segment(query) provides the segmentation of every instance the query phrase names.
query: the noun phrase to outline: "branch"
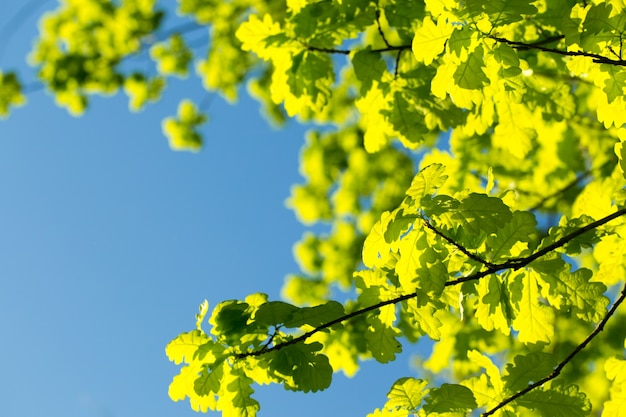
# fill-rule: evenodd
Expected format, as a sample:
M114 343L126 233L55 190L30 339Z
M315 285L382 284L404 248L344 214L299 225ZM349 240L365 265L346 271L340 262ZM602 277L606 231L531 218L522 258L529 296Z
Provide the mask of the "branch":
M377 7L375 11L376 15L376 22L378 31L383 41L387 48L394 48L387 40L380 23L380 12ZM394 70L394 78L398 77L399 66L401 55L404 49L399 49L396 54Z
M388 42L381 27L380 20L380 13L378 8L377 7L375 12L376 18L376 22L378 31L383 41L387 47L390 47L391 46Z
M469 258L489 268L493 268L497 266L496 265L487 261L486 260L471 252L467 249L449 237L444 234L429 223L427 218L422 215L422 219L425 227L426 227L432 231L438 236L442 238L449 243L455 247L459 250Z
M411 50L412 46L409 44L410 45L390 46L384 48L372 49L371 52L383 52L398 51Z
M625 214L626 214L626 207L597 221L591 223L565 236L552 244L547 246L524 258L513 258L499 264L493 264L485 270L466 276L445 283L445 287L449 287L461 284L465 282L478 280L484 277L502 270L510 269L517 270L529 264L535 260L565 245L572 240L581 235L605 224ZM256 357L304 341L314 334L353 318L388 305L395 304L418 296L418 291L411 293L402 295L392 299L380 302L371 306L354 311L323 324L299 336L287 341L279 343L269 348L265 347L255 351L251 351L240 353L233 355L237 359L242 359L248 357ZM464 253L468 252L466 248ZM455 244L458 248L460 245Z
M601 63L622 66L626 66L626 60L619 59L615 60L602 55L581 51L566 51L542 46L543 44L557 40L558 37L548 38L547 40L543 40L537 43L527 43L510 40L492 35L485 35L489 38L498 42L506 44L518 50L525 50L532 49L565 56L579 56L591 58L594 63Z
M498 410L511 402L560 375L563 368L579 353L601 332L610 318L619 306L626 298L626 285L625 285L619 297L614 303L610 310L606 314L593 331L588 335L586 339L582 342L564 359L558 364L551 374L534 383L531 384L522 390L500 402L497 406L482 414L482 417L487 417L493 414Z
M303 44L303 45L307 50L312 51L327 53L334 54L339 54L348 55L352 52L350 50L334 49L331 48L317 47L309 45Z

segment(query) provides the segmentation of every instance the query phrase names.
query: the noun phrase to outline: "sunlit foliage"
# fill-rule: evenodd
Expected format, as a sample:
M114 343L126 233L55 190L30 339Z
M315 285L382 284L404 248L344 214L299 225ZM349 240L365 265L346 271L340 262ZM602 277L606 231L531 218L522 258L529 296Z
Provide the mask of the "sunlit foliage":
M334 371L354 376L363 360L393 361L405 345L429 337L434 347L429 357L417 358L419 374L399 379L371 416L464 416L469 413L502 416L585 416L593 412L604 417L624 415L626 396L624 341L626 263L625 222L626 61L623 56L626 16L624 1L518 0L268 0L179 0L179 15L210 34L205 56L199 56L186 40L186 30L164 31L163 14L151 0L67 0L41 20L41 34L30 57L40 80L60 104L76 115L86 110L91 94L113 94L123 88L134 111L160 98L168 76L188 76L193 64L206 89L234 102L245 83L271 122L279 124L289 118L319 126L309 132L301 156L302 184L294 185L288 204L304 224L319 226L306 234L293 250L302 270L287 279L283 293L287 301L270 301L262 292L200 309L195 330L179 335L165 348L169 359L183 366L168 390L173 401L188 399L195 411L221 410L224 416L254 416L261 406L253 397L253 386L274 383L291 390L313 392L330 387ZM164 120L163 127L172 148L198 151L202 144L203 109L184 100L176 117ZM0 116L26 101L16 73L0 71ZM135 68L125 60L149 50L152 69Z

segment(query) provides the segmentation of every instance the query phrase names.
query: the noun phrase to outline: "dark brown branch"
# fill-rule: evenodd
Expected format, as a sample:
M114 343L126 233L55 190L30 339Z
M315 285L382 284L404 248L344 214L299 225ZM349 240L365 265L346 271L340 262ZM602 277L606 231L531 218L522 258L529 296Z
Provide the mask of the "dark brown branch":
M297 343L302 342L311 336L319 332L353 318L388 305L395 304L416 297L418 293L411 293L378 303L374 305L357 310L337 318L321 325L293 339L275 345L269 348L263 348L257 351L252 351L238 354L234 356L239 359L247 357L253 357L262 355Z
M585 233L603 225L625 214L626 214L626 207L597 221L591 223L565 236L552 244L547 246L524 258L514 258L499 264L494 264L485 270L470 275L446 282L444 286L449 287L461 284L465 282L478 280L484 277L502 270L511 269L516 270L526 266L535 260L565 245L572 240ZM418 292L408 294L402 295L392 299L380 302L371 306L357 310L316 327L305 333L288 341L279 343L269 348L262 348L258 350L241 353L234 355L236 359L242 359L248 357L256 357L304 341L311 336L319 332L350 319L388 305L396 304L409 299L418 297Z
M385 52L398 51L411 50L412 46L409 44L410 45L390 46L384 48L372 49L371 52Z
M398 76L400 60L403 50L398 50L397 53L395 61L394 76L395 79Z
M434 232L438 236L442 238L449 243L459 250L469 258L489 268L493 268L497 266L496 265L487 261L486 260L471 252L467 249L431 225L429 221L423 215L422 217L424 226Z
M542 46L546 41L542 41L539 43L527 43L510 40L492 35L487 35L487 37L501 43L506 44L518 50L525 50L532 49L554 54L566 56L579 56L591 58L594 63L601 63L620 66L626 66L626 60L618 59L617 60L609 58L605 56L593 53L581 51L566 51ZM557 39L555 37L552 41Z
M553 379L559 376L563 368L579 353L601 332L610 318L619 306L626 298L626 285L625 285L620 295L606 314L603 319L599 322L594 331L589 334L586 339L582 342L564 359L558 364L551 374L527 386L527 387L502 401L493 408L482 414L482 417L487 417L494 414L498 410L511 402Z
M383 41L387 47L390 47L391 46L388 42L383 31L382 30L380 22L380 13L378 8L377 7L375 12L376 18L376 22L378 31Z

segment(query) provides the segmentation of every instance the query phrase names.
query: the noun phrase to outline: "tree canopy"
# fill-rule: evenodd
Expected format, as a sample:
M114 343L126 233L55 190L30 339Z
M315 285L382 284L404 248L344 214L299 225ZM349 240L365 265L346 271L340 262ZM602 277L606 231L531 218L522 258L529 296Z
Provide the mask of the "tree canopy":
M30 57L39 84L23 84L23 74L0 70L0 115L5 116L26 101L29 90L42 87L53 94L58 105L77 115L87 110L92 95L128 94L130 111L138 111L160 98L170 76L188 76L194 70L208 91L235 103L245 84L271 123L280 124L292 117L310 126L299 164L305 183L294 185L288 203L302 222L312 227L293 250L301 268L285 281L283 302L257 293L218 303L211 311L207 302L201 304L194 329L179 335L165 348L169 359L182 366L168 389L173 401L188 399L195 411L220 410L224 416L255 416L261 406L253 397L254 385L280 384L289 390L313 392L329 388L334 371L354 376L363 360L393 361L404 345L430 338L433 350L418 361L418 374L398 379L372 416L531 416L626 416L625 310L619 306L626 297L626 164L626 59L622 52L626 26L625 1L471 0L178 0L180 26L172 30L163 28L164 12L154 0L65 0L41 19L41 30ZM173 149L197 151L201 149L205 108L186 99L162 127ZM189 39L192 31L209 31L209 42L202 57ZM151 67L127 59L142 54L149 56Z

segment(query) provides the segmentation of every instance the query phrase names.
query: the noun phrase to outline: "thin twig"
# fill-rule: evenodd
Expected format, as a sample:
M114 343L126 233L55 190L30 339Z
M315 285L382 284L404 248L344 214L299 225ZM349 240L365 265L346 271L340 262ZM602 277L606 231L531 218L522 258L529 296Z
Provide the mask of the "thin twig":
M609 58L605 56L593 53L581 51L566 51L558 49L545 47L537 43L527 43L510 40L492 35L487 35L487 37L501 43L506 44L516 49L521 50L532 49L565 56L579 56L591 58L594 63L601 63L620 66L626 66L626 60L619 59L617 60Z
M382 52L399 51L410 50L412 46L409 44L405 45L395 46L389 46L384 48L372 49L371 52Z
M307 50L312 51L327 53L334 54L339 54L348 55L352 52L349 50L334 49L330 48L318 47L308 45L304 45Z
M394 78L397 78L399 72L399 68L400 60L403 50L398 50L397 53L395 62L394 73Z
M469 258L489 268L493 268L497 266L496 265L488 261L471 252L467 249L458 243L430 224L430 223L426 217L422 216L424 226L432 231L438 236L442 238L449 243L459 250Z
M391 46L388 42L382 29L380 22L380 13L378 8L376 8L375 13L376 18L375 18L377 26L378 31L384 43L387 47Z

